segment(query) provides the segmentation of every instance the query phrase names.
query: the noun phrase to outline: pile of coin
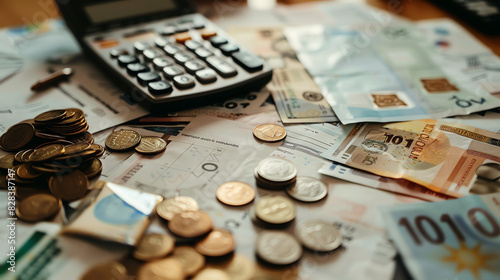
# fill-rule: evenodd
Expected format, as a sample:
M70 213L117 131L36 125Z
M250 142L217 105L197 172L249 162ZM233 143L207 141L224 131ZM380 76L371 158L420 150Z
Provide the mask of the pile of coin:
M282 190L286 188L295 184L297 176L297 169L294 164L284 159L279 158L275 157L270 157L262 160L257 166L254 171L254 175L256 179L257 185L262 188L273 190Z
M151 155L161 153L166 149L167 143L165 140L159 137L149 136L141 136L137 131L124 129L123 130L115 131L110 134L106 139L105 146L112 151L119 152L124 152L133 149L137 152L143 154Z

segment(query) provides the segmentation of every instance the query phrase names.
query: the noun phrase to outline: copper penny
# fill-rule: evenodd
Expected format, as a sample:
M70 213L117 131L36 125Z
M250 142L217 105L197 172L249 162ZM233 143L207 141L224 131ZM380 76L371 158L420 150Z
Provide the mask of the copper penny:
M217 257L224 256L234 251L235 247L235 242L232 234L228 230L222 229L214 229L203 239L195 245L195 250L199 253L206 256L211 257Z
M198 253L194 248L187 246L180 246L175 248L172 257L180 261L184 268L187 276L192 276L200 270L205 266L205 257Z
M137 274L137 280L151 280L155 279L167 280L184 280L186 275L183 267L181 262L174 258L170 257L164 259L156 260L145 264L140 267Z
M63 154L65 151L64 145L60 144L53 144L51 145L43 146L43 147L35 149L31 155L29 156L29 160L32 161L42 161L50 159L58 156Z
M102 145L96 144L91 144L90 147L92 150L96 151L96 152L95 156L98 157L102 156L104 152L104 147L100 146Z
M106 147L114 151L125 151L135 147L137 145L138 145L141 139L141 135L135 131L131 130L122 130L116 131L111 133L107 138L105 142Z
M11 127L2 135L0 144L3 149L9 151L17 151L21 149L27 145L33 138L35 133L35 129L33 125L26 123L21 123L15 125Z
M85 196L88 190L89 183L87 178L80 170L75 170L69 174L59 175L54 175L50 177L49 182L49 187L52 193L57 197L63 200L70 201L76 200L81 198Z
M255 127L253 131L254 136L258 139L265 142L275 142L283 140L286 136L286 130L282 127L278 125L274 124L266 123L268 124L262 124Z
M164 139L158 137L154 137L148 136L146 137L142 137L140 143L137 147L135 147L136 152L144 154L157 154L162 152L166 149L167 143Z
M29 163L23 163L18 167L16 171L16 175L20 177L22 179L28 179L26 180L34 179L42 175L43 174L33 169Z
M225 272L219 269L211 268L205 268L196 275L192 280L231 280L230 276Z
M172 220L175 214L187 211L195 211L200 210L197 201L190 197L179 196L175 197L169 198L163 201L157 206L156 210L158 215L162 218L168 221Z
M182 212L175 215L169 223L168 226L171 232L181 237L190 238L198 237L207 233L212 230L213 226L212 220L209 215L202 211L198 210L199 211L192 211Z
M99 159L95 158L91 161L90 165L80 168L81 171L89 178L95 177L96 176L101 172L103 167L102 163Z
M219 186L216 192L216 196L222 203L233 206L241 206L249 203L254 200L255 196L255 191L253 187L246 183L242 182L235 181L231 181L223 184Z
M174 248L174 240L171 236L164 234L155 233L151 233L144 236L136 248L133 253L134 258L139 260L148 261L166 256L172 252Z
M23 200L17 204L16 211L16 215L22 220L28 222L35 222L45 220L51 218L56 215L59 211L61 207L61 201L52 195L46 194L35 194Z
M52 110L40 114L35 117L34 120L36 122L43 122L41 123L50 122L55 122L63 119L66 115L66 111L64 110Z
M79 280L94 280L98 279L107 280L124 280L128 279L127 274L128 273L126 268L123 264L116 262L111 262L103 264L90 268Z
M86 143L75 143L77 144L73 144L67 145L65 147L65 151L64 155L68 155L81 152L88 150L89 150L90 146L90 144Z

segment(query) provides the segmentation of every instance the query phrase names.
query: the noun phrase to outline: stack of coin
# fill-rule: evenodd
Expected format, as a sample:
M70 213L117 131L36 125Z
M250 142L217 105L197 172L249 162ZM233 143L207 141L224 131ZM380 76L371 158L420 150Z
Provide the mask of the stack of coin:
M110 134L106 139L105 146L112 151L119 152L124 152L133 149L137 152L142 154L151 155L157 154L162 152L166 149L167 143L165 140L159 137L149 136L142 136L137 132L133 130L124 129L124 130L115 131Z
M254 175L256 179L257 185L262 188L274 190L282 190L294 184L295 184L297 175L297 168L290 162L284 159L274 157L270 157L261 161L257 166L254 171Z

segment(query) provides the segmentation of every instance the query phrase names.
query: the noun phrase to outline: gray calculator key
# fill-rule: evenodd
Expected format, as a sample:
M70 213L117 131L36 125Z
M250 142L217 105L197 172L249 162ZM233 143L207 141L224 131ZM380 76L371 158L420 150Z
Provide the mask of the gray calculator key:
M190 88L195 86L195 82L193 78L190 76L186 74L182 74L184 75L180 75L176 76L173 78L174 84L177 88L184 89Z
M185 73L184 69L181 67L177 65L172 65L174 66L168 66L162 69L165 78L172 80L175 76L180 75Z
M160 34L164 36L169 36L175 34L176 30L175 26L167 26L165 27L160 30Z
M134 44L134 48L135 52L141 54L145 49L149 48L149 45L143 42L135 42Z
M214 82L218 79L217 78L215 71L211 69L207 68L205 69L203 69L196 72L195 75L198 81L205 84Z
M194 59L194 58L191 54L184 52L179 52L175 54L174 57L175 60L180 63L184 63L190 60Z
M165 47L166 45L170 43L167 39L160 37L156 37L154 40L154 41L156 45L157 46L161 48Z
M121 55L127 55L129 54L127 50L121 49L114 49L110 51L110 54L111 58L116 58Z
M158 73L154 72L143 72L137 74L137 82L143 86L147 86L150 82L160 81L161 79L160 75Z
M231 54L232 53L239 51L239 47L238 47L235 45L229 43L227 44L221 45L219 48L223 54L227 56Z
M249 72L253 72L258 71L263 69L263 60L258 57L257 56L247 52L236 52L232 54L232 56L235 62Z
M143 52L144 58L149 61L151 61L157 57L162 56L160 55L164 54L159 51L154 49L145 49Z
M222 45L227 43L228 41L224 38L218 35L216 36L214 36L209 39L211 44L215 47L218 47Z
M179 52L183 51L182 50L179 46L175 45L167 45L164 47L164 51L169 55L172 56Z
M196 59L197 60L191 60L186 62L184 65L186 69L189 73L193 73L204 68L205 68L205 66L201 61Z
M193 51L198 48L203 46L198 42L193 40L187 40L184 44L189 50Z
M207 57L214 55L213 52L203 47L199 47L201 48L194 49L196 50L194 51L197 56L203 59L205 59Z
M151 94L156 95L164 94L169 93L173 91L173 87L168 82L164 81L155 81L157 82L152 82L148 84L148 89Z
M156 70L160 71L165 67L169 66L174 65L174 60L168 57L158 57L153 60L153 65Z
M220 58L216 56L211 56L206 59L206 60L210 67L211 67L222 76L225 77L231 77L236 75L237 74L237 70L231 65L227 62Z
M139 63L131 63L133 64L128 64L126 68L127 68L127 73L131 76L135 77L138 73L151 71L147 65Z
M124 67L129 64L134 63L138 63L139 61L137 57L132 55L119 55L117 59L119 66Z

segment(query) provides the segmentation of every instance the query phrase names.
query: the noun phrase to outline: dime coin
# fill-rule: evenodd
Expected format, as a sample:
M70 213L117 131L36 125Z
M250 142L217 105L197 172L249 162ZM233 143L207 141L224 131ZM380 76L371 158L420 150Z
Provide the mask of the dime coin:
M43 147L35 149L31 155L29 156L29 160L32 161L42 161L50 159L58 156L64 153L65 149L65 147L61 144L53 144L51 145L43 146Z
M210 257L217 257L224 256L234 251L235 247L235 242L233 237L231 233L224 229L214 229L203 239L195 245L195 250L199 253L205 256Z
M17 204L16 211L16 215L22 220L28 222L35 222L45 220L51 218L56 215L59 211L61 207L61 201L52 195L46 194L35 194L23 200Z
M95 158L93 158L89 166L84 166L84 167L80 169L84 174L86 176L89 178L95 177L96 176L101 172L103 167L102 163L99 159Z
M1 157L0 158L0 169L13 169L15 165L14 166L15 160L15 155L11 154L8 154Z
M35 129L33 125L26 123L21 123L13 126L8 129L2 136L0 145L4 150L9 151L16 151L21 149L29 143L33 138L35 133Z
M297 168L290 162L284 159L273 157L269 157L259 162L258 167L257 165L258 174L264 178L264 179L276 182L282 182L286 181L291 180L297 175Z
M267 142L275 142L283 140L286 136L286 130L282 127L278 125L274 124L266 123L268 124L262 124L257 126L253 129L253 133L256 138L262 141Z
M157 206L156 210L158 215L162 218L168 221L172 220L175 214L187 211L195 211L200 210L197 201L190 197L179 196L178 197L174 197L164 200Z
M219 186L216 192L217 197L222 203L233 206L241 206L250 203L255 197L255 191L253 187L246 183L242 182L233 181L229 182L223 184Z
M205 268L196 275L192 280L231 280L230 276L225 272L219 269L211 268Z
M111 262L103 264L94 267L88 270L79 280L97 280L95 279L104 280L124 280L128 279L127 274L127 270L124 265L118 262Z
M172 255L172 257L180 261L184 268L187 276L191 276L198 272L198 271L204 267L205 263L205 257L200 254L193 248L188 246L179 246L181 247L176 247Z
M202 211L198 210L199 211L192 211L182 212L175 215L169 223L168 226L171 232L181 237L187 238L191 238L198 237L207 233L212 230L213 227L212 220L209 215Z
M171 236L164 234L154 233L150 233L143 237L133 253L134 258L145 261L148 261L166 256L172 252L174 248L174 240Z
M292 235L286 233L281 231L262 231L259 235L256 242L256 254L263 260L269 263L277 265L287 265L296 262L302 255L302 248Z
M291 197L304 202L313 202L318 201L322 199L327 195L328 189L324 183L317 179L310 177L297 177L296 183L286 188L286 191Z
M122 130L116 131L111 133L107 138L105 142L106 147L114 151L125 151L130 149L136 146L140 142L141 138L140 134L132 130Z
M81 198L85 196L88 190L89 183L87 178L80 170L75 170L69 174L59 175L54 175L50 177L49 182L49 187L52 193L57 197L63 200L70 201L76 200Z
M135 147L136 152L144 154L156 154L162 152L166 149L167 143L164 139L157 137L146 136L141 138L140 143L137 147Z
M186 275L183 267L181 262L174 258L170 257L164 259L156 260L145 264L140 267L137 274L137 280L184 280ZM98 277L94 279L99 279Z
M281 224L286 223L292 221L295 217L295 208L293 202L289 199L283 196L277 195L267 195L260 198L257 202L255 206L255 215L260 219L265 222L273 224Z
M36 122L55 122L63 119L66 115L66 111L64 110L52 110L40 114L35 117L34 120Z
M334 250L340 246L342 242L342 236L338 229L331 224L321 221L308 221L301 224L296 228L296 234L304 246L312 250L317 251L330 251Z

